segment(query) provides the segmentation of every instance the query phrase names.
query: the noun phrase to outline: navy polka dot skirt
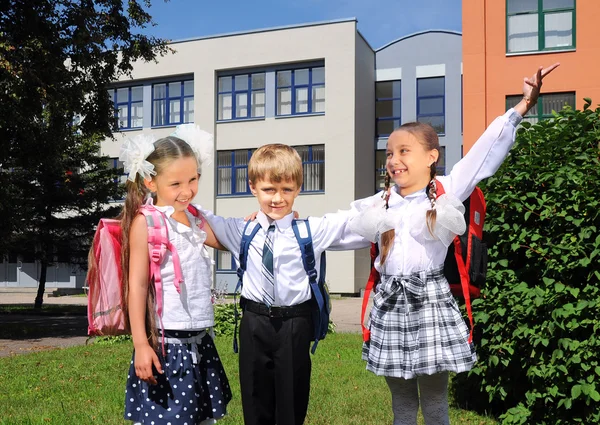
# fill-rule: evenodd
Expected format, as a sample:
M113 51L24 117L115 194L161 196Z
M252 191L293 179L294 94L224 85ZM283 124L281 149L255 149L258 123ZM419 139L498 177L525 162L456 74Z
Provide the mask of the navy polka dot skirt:
M130 366L126 387L125 409L124 418L131 421L153 425L195 425L209 418L219 419L226 415L226 407L232 397L228 380L211 336L205 333L185 331L165 331L165 359L162 355L162 351L158 353L164 373L156 376L157 385L151 385L142 381L136 376L133 357ZM188 338L195 338L197 343L190 343Z

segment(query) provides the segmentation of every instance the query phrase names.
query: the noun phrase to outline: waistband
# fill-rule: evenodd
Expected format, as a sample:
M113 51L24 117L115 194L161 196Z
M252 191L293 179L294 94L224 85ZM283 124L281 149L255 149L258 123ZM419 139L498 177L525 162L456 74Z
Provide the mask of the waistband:
M305 316L311 315L312 311L311 300L292 306L276 306L268 307L267 305L260 303L241 297L240 301L240 305L243 310L246 310L259 315L267 316L273 318L285 318Z

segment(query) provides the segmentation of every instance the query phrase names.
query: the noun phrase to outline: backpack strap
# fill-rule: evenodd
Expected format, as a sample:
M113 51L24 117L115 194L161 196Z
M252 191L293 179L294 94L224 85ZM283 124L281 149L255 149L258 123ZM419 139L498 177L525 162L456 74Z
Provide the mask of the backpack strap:
M234 291L234 322L233 349L234 353L238 353L237 331L239 318L239 312L237 306L237 294L241 289L243 285L243 277L247 267L248 250L252 240L261 227L257 221L248 221L245 226L242 235L238 260L239 264L237 271L238 282Z
M150 266L150 278L154 283L157 308L157 312L162 330L164 330L162 319L163 308L164 304L163 300L162 279L160 267L163 262L167 249L171 252L174 265L174 272L175 276L174 283L177 292L181 294L181 289L180 284L183 280L180 261L177 250L169 240L165 216L151 204L147 203L140 208L140 213L144 215L148 228L148 242ZM161 341L163 355L164 353L164 334Z
M370 251L371 265L371 269L367 284L364 293L363 297L363 301L361 311L361 324L363 339L364 342L368 342L370 339L370 330L365 327L364 323L365 315L369 300L371 292L375 286L379 283L380 279L380 275L374 266L375 260L379 254L378 243L372 243Z
M320 331L328 326L328 323L323 323L324 320L328 320L325 314L320 314L327 308L325 299L319 285L323 285L324 278L325 256L325 251L321 255L321 279L317 280L318 275L316 269L316 260L313 247L312 237L308 220L304 219L294 219L292 222L292 228L299 244L304 269L309 279L309 284L318 307L318 320L314 320L314 342L311 351L314 354L316 350L318 343L321 338Z
M454 253L457 266L460 277L461 285L462 290L470 326L470 332L468 342L471 343L473 338L474 321L472 313L470 290L469 287L471 282L467 267L469 262L467 259L463 259L462 252L462 245L459 237L458 236L453 239L454 249ZM443 185L437 178L436 180L436 198L446 193L445 192ZM467 256L470 257L471 245L471 238L468 236ZM469 233L469 227L467 227L467 233Z

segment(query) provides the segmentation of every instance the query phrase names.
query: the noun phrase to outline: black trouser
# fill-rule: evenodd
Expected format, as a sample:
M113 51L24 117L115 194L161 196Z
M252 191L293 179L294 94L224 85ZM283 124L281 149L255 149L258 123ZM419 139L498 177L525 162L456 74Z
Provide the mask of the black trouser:
M313 329L309 303L304 303L291 310L284 311L281 317L269 317L265 305L258 309L259 304L242 299L244 312L240 327L239 368L244 421L246 425L303 425L308 406L310 387L311 361L309 352ZM272 316L280 315L274 307Z

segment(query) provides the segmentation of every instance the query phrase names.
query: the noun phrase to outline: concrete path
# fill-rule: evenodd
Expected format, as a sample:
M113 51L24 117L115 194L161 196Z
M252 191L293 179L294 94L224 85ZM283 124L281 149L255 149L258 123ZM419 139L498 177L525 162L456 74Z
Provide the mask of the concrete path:
M59 347L85 344L87 337L87 317L81 315L59 316L40 316L9 314L0 314L0 357L5 356ZM360 332L360 312L363 298L353 297L333 297L332 302L332 319L336 325L336 332ZM36 294L35 290L26 290L18 288L0 288L0 304L26 304L33 305ZM52 290L50 288L44 296L44 304L73 305L87 305L87 298L80 296L71 296L51 297ZM9 324L13 326L21 326L23 330L23 338L15 339L9 339L2 334L1 327Z

